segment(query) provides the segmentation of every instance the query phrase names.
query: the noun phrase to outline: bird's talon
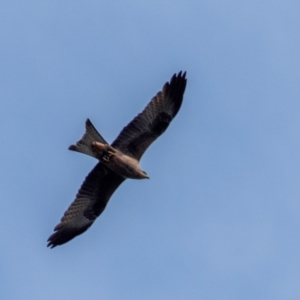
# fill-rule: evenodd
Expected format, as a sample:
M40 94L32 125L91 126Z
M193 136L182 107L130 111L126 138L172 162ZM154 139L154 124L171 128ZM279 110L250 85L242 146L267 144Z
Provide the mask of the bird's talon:
M105 155L102 157L103 160L109 162L109 156Z

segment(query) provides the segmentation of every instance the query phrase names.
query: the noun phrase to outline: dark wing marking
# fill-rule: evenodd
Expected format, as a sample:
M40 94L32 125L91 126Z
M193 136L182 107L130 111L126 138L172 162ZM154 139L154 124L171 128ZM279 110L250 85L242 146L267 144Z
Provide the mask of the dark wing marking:
M182 101L186 85L186 73L179 72L178 75L174 74L170 81L165 84L160 92L154 97L152 99L142 112L135 117L120 133L116 139L112 144L112 146L133 157L139 160L150 144L166 130L172 120L176 115L180 108Z
M101 163L98 163L86 178L78 192L75 199L66 211L59 224L54 229L55 232L49 237L47 246L52 248L65 243L87 230L92 225L95 220L103 211L109 199L113 193L125 179L117 174L113 172Z

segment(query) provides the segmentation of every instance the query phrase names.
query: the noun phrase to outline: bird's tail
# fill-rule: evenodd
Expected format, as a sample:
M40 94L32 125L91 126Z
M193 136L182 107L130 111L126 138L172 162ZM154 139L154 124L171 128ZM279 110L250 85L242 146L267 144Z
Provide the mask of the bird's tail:
M91 121L87 118L85 125L86 130L82 138L76 142L77 143L72 145L67 149L74 151L86 154L95 158L97 158L96 157L91 147L92 142L99 142L103 144L108 144L105 140L96 129L93 125Z

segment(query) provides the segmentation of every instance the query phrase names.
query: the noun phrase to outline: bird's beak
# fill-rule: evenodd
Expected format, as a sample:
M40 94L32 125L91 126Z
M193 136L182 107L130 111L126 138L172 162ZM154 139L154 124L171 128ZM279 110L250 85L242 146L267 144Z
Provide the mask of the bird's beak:
M145 179L150 179L150 178L146 172L142 171L143 174Z

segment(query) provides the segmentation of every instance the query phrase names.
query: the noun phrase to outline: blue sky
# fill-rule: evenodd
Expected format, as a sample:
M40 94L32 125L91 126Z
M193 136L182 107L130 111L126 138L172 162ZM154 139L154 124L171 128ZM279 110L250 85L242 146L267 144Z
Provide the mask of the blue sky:
M1 214L0 253L1 299L181 299L232 300L299 299L300 295L300 137L300 55L300 1L202 1L112 1L106 3L95 1L0 1L0 130L2 143L0 159ZM107 141L112 141L123 127L140 111L171 76L181 70L187 70L188 83L182 108L165 134L150 147L140 163L151 179L142 181L128 180L116 191L103 214L87 232L66 244L51 250L46 247L46 240L77 192L84 178L96 162L92 158L69 151L68 147L83 134L85 118L89 117Z

